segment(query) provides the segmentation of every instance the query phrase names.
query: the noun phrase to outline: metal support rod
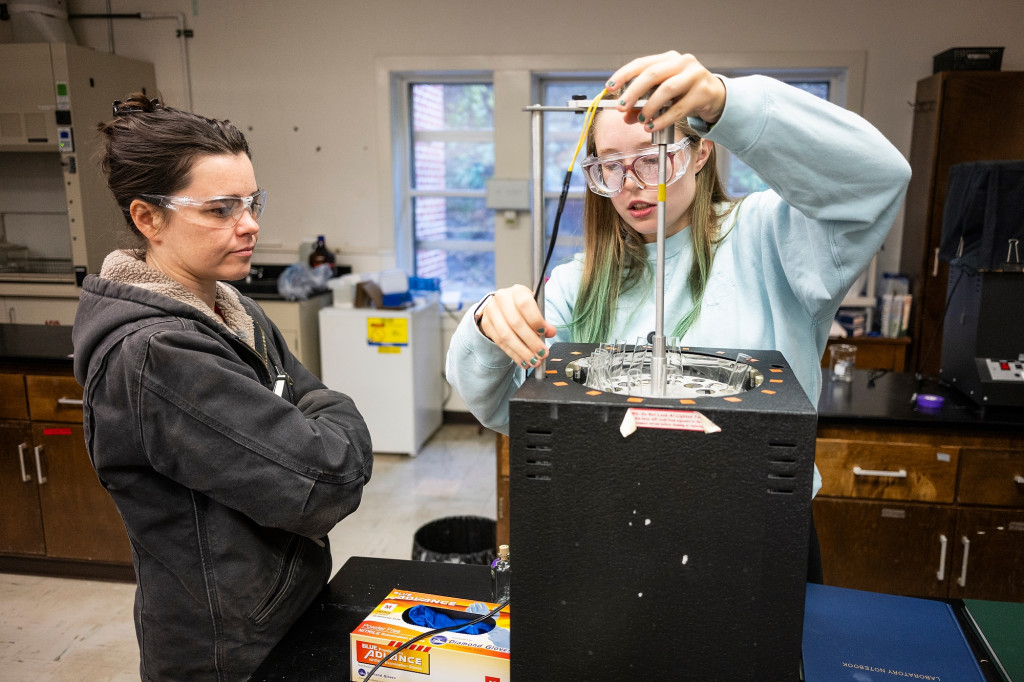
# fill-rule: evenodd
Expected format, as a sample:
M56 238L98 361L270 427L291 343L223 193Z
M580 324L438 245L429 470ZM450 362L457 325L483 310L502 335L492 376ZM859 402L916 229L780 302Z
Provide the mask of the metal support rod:
M666 343L664 326L665 264L666 214L666 191L668 175L668 164L667 145L673 142L674 134L674 126L670 124L667 128L652 134L652 143L658 146L658 188L655 285L656 289L655 332L653 338L651 373L651 394L656 397L666 395L667 372Z
M538 291L537 302L541 315L545 314L543 273L545 250L545 208L543 188L543 110L536 108L531 111L531 134L532 156L531 161L533 241L533 276L531 281L538 282ZM533 373L535 380L543 381L546 374L546 358L541 358ZM540 342L544 343L546 337L541 337Z

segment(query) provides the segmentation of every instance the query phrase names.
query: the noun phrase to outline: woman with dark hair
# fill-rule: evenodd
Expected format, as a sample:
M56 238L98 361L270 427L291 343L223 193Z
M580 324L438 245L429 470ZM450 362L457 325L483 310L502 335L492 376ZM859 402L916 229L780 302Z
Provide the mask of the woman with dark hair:
M349 396L329 390L293 357L280 333L258 305L226 283L247 275L267 195L256 182L247 141L233 124L177 110L138 94L114 105L114 119L98 127L107 142L102 165L135 244L107 255L100 273L86 277L73 331L75 376L84 389L85 440L98 477L117 505L129 536L137 582L135 617L143 680L221 680L246 679L325 585L332 569L327 533L357 507L373 465L367 427Z
M693 55L671 52L637 59L619 69L608 83L617 107L597 110L582 165L590 187L584 202L584 253L554 269L545 287L545 313L542 317L531 290L519 284L493 292L463 318L451 341L445 375L483 425L507 432L509 399L554 341L601 343L645 337L655 328L654 264L656 259L658 185L650 134L676 125L666 197L665 284L665 331L684 345L778 350L784 353L813 406L820 391L820 362L833 318L847 291L880 247L898 212L911 172L905 159L876 129L859 116L788 85L766 77L726 78L710 73ZM756 171L771 189L734 201L728 198L716 173L716 145L727 148ZM632 107L649 92L639 112ZM815 470L814 493L821 487Z

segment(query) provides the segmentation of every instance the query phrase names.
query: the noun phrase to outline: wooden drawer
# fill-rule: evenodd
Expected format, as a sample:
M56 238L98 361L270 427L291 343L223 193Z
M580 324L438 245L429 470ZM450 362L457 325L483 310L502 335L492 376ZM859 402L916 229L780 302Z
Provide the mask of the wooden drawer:
M0 418L7 419L18 419L27 420L29 416L23 374L8 374L0 373Z
M969 448L960 448L961 463L960 480L957 492L957 500L959 503L1024 508L1024 450Z
M83 419L82 396L82 389L73 377L59 376L29 376L25 376L30 416L33 421L50 421L82 423Z
M822 496L952 503L954 499L959 447L938 447L928 444L863 441L818 438L816 450L816 463L823 479Z

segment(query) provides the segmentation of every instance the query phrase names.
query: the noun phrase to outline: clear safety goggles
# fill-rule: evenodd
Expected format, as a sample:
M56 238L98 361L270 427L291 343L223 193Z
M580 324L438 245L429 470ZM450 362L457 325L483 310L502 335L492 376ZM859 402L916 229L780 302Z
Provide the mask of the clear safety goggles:
M599 157L590 155L581 164L591 190L600 196L612 197L621 192L628 173L642 190L658 184L658 146L651 147ZM671 184L683 176L688 166L690 155L688 151L691 139L685 138L679 143L668 144L666 149L667 165L666 185Z
M232 228L237 224L245 210L250 210L254 221L258 220L266 207L266 190L258 190L251 195L242 197L236 196L195 197L167 195L141 195L141 198L157 205L177 211L193 223L207 228Z

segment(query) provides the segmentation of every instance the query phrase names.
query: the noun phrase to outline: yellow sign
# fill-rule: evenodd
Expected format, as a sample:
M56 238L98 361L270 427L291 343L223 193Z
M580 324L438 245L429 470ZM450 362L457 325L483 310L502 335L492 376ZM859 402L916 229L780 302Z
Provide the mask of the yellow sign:
M374 318L367 318L367 339L369 345L388 346L408 346L408 319L403 317L392 317Z

